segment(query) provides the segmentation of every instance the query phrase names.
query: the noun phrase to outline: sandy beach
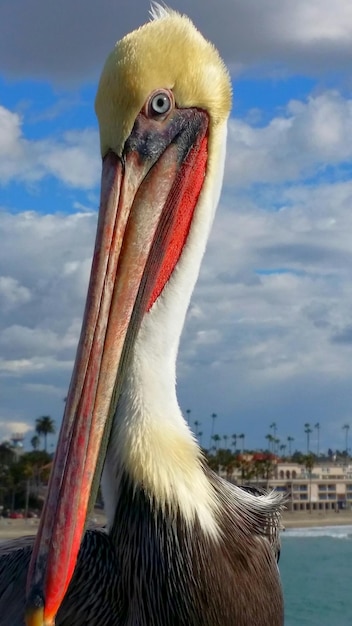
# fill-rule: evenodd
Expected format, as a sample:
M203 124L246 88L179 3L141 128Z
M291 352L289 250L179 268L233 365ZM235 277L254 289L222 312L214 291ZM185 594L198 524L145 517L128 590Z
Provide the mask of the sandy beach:
M39 519L9 519L0 517L0 541L9 540L30 535L36 535L39 524ZM89 520L89 526L103 526L105 523L105 517L99 510Z
M339 514L332 511L325 512L319 511L314 511L310 514L309 512L302 512L298 511L296 512L284 512L283 517L283 524L285 528L298 528L313 527L345 525L352 525L352 511L339 511Z
M307 512L285 512L283 516L283 524L284 528L300 528L345 525L352 525L352 511L340 511L338 514L331 511L326 513L322 512L312 512L312 515ZM39 523L39 519L12 519L0 518L0 541L36 534ZM103 526L106 520L99 510L91 521L93 525Z
M13 519L0 518L0 541L8 540L17 538L22 537L28 535L35 535L37 531L39 520L33 519L24 520L22 519Z

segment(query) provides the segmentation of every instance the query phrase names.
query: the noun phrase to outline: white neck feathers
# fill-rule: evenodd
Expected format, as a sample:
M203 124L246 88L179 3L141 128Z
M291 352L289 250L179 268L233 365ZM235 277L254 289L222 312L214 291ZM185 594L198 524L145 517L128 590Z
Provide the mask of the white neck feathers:
M192 523L197 516L204 529L209 533L216 534L215 512L217 504L213 490L202 468L201 453L181 413L177 400L175 386L176 360L180 336L189 302L198 274L220 193L224 164L226 137L226 124L209 138L209 159L205 181L198 201L188 238L179 261L162 293L144 318L135 343L132 361L115 416L103 474L102 487L109 523L112 524L119 495L119 484L122 473L126 471L133 483L141 485L162 508L166 505L182 514L187 522Z

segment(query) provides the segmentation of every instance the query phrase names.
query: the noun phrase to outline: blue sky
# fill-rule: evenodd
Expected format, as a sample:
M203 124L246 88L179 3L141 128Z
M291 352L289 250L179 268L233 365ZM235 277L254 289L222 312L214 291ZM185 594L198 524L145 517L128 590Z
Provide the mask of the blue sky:
M192 300L182 341L178 369L178 395L183 409L191 408L191 421L199 421L207 444L213 411L218 414L216 430L220 435L245 432L248 447L263 447L270 423L276 421L281 442L293 435L297 447L304 448L304 423L321 423L321 448L344 446L343 424L351 422L352 330L351 228L352 101L350 76L352 16L348 0L331 3L324 0L261 0L251 3L240 0L193 2L190 15L198 27L217 44L231 70L234 89L234 106L229 125L227 161L222 197L198 284ZM99 70L115 39L147 19L148 3L130 3L123 13L109 0L99 3L61 3L62 15L55 20L45 2L38 0L32 3L32 20L27 22L25 3L19 1L15 9L0 7L0 174L0 372L0 439L8 438L13 431L25 432L28 446L35 417L49 413L59 425L75 351L85 294L99 198L100 159L94 99ZM187 12L186 2L179 1L172 7Z

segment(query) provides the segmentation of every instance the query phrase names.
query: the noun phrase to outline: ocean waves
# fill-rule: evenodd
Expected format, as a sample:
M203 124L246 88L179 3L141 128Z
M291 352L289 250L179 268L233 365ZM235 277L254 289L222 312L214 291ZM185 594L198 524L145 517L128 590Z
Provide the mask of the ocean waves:
M287 538L315 538L328 537L336 539L352 540L352 525L348 525L344 526L332 526L318 527L296 528L291 528L287 529L282 533L282 537Z

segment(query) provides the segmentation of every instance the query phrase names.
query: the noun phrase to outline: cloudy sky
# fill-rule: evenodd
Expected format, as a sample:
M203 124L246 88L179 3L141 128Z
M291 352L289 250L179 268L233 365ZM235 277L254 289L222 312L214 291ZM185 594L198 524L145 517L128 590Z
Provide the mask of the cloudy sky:
M212 412L217 414L215 432L224 435L245 433L245 447L265 447L270 424L275 421L282 444L294 436L294 447L305 449L304 423L321 423L321 448L344 446L343 424L352 424L352 89L350 69L352 61L352 5L350 0L174 0L172 7L189 14L201 31L216 44L232 72L234 87L234 105L229 125L228 151L223 194L183 336L178 367L178 392L182 408L191 410L191 422L200 421L204 445L208 445ZM0 439L8 438L15 431L24 432L28 447L35 418L47 414L60 423L80 327L95 229L99 196L100 160L93 102L100 69L115 40L148 19L148 0L60 0L14 0L0 6ZM315 450L315 430L311 447Z

